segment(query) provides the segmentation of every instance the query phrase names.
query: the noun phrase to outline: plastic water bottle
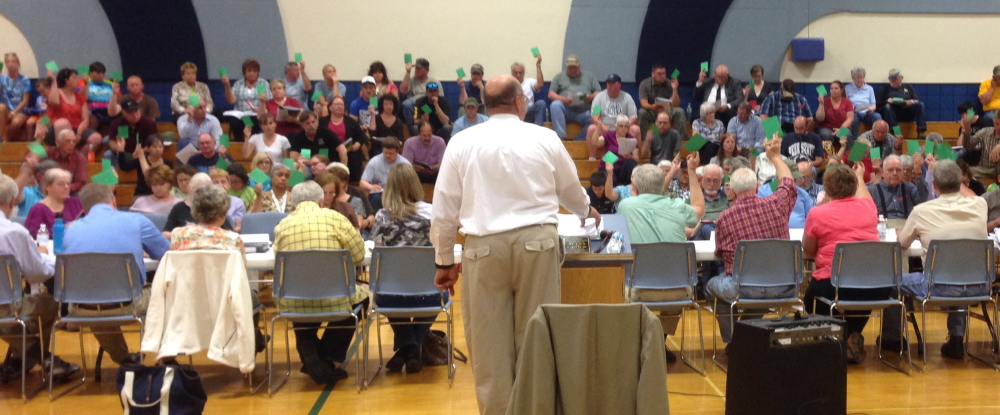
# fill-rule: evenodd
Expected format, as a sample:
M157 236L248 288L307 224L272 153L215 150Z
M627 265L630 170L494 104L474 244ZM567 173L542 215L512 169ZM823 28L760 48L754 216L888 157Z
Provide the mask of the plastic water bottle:
M883 215L879 215L879 221L877 227L878 235L880 241L885 241L887 232L887 224L886 220Z
M691 120L692 110L691 103L689 102L686 108L686 116L688 120Z
M57 217L53 226L53 249L55 254L58 255L63 252L63 238L65 231L65 226L62 217Z
M615 254L620 253L623 245L623 235L619 232L614 232L611 238L608 243L607 250L608 253Z
M43 246L47 245L49 239L49 233L46 224L41 224L39 229L36 235L36 241L38 245Z

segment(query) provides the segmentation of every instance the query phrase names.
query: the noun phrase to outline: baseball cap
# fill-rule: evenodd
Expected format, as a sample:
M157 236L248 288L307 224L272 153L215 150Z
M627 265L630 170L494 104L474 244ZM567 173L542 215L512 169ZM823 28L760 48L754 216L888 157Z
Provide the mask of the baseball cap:
M438 83L433 82L426 84L426 89L428 90L433 89L437 90L440 87Z
M613 73L609 74L606 80L606 82L614 82L621 83L622 81L621 77L617 74Z
M798 169L797 163L791 160L790 160L785 159L784 162L791 172L792 178L797 179L803 177L803 175Z
M127 99L121 102L121 107L124 112L133 112L139 109L138 103L132 99Z
M482 65L477 63L477 64L472 65L470 69L470 73L477 74L483 74L484 70Z
M479 103L475 98L469 97L464 103L465 108L466 107L471 106L479 107Z
M574 54L571 54L567 56L565 63L567 67L572 66L580 66L580 64L578 56Z
M993 68L993 76L1000 75L1000 65L998 65Z
M367 84L369 83L374 84L376 83L374 78L371 76L365 76L361 81L362 85Z
M417 58L414 65L416 68L429 69L429 63L427 59L423 58Z
M896 68L894 68L889 71L889 79L894 79L902 75L900 70Z

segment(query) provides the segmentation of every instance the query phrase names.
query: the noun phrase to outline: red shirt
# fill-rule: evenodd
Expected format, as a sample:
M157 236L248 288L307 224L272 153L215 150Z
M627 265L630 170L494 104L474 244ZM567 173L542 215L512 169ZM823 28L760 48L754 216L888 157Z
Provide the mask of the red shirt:
M816 240L817 248L815 256L815 263L816 267L812 274L813 278L817 280L829 279L831 275L831 264L836 245L842 242L879 241L877 229L878 222L876 206L871 198L859 199L853 196L843 199L833 200L825 204L812 208L807 218L804 232L806 236Z
M845 97L841 99L839 107L835 107L832 102L831 98L828 95L824 100L824 107L825 117L824 121L820 122L819 127L831 129L835 131L843 125L847 118L847 114L853 111L853 103Z
M716 221L716 255L724 260L725 273L731 275L737 243L742 240L777 239L789 239L788 221L797 197L794 180L790 178L781 178L777 189L772 195L762 198L758 197L756 191L749 191L738 195L736 204L722 212Z
M273 99L266 101L267 112L274 116L276 120L276 133L287 137L302 130L302 127L297 123L278 120L277 121L279 106L275 100ZM302 108L302 105L295 99L287 96L283 106L285 107Z
M49 158L57 162L61 168L70 172L72 176L71 191L74 195L85 185L89 182L88 162L86 156L80 151L75 151L70 154L64 155L59 151L57 147L47 147L47 153Z
M76 103L72 104L68 103L63 92L59 90L60 101L58 105L54 105L51 101L48 102L47 113L52 121L64 118L68 120L71 124L73 129L77 129L82 121L82 113L83 107L87 102L87 96L79 92L74 94Z

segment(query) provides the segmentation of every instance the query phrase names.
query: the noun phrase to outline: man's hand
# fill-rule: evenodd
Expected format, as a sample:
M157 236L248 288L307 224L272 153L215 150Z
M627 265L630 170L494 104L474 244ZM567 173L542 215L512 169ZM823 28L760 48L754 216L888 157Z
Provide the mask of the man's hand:
M925 159L925 161L928 167L928 172L933 172L934 166L936 162L936 156L932 155L927 155Z
M776 159L780 161L781 157L780 152L782 139L779 136L777 132L775 132L772 137L772 139L764 143L765 151L768 158L773 163L778 163L773 161Z
M700 70L698 78L698 82L699 84L704 82L707 76L706 72Z
M540 66L542 62L542 54L540 53L538 53L536 57L536 66Z
M881 170L882 164L882 159L878 158L879 159L871 159L871 162L873 169L877 170Z
M49 254L49 252L46 245L38 245L38 249L41 254Z
M991 149L990 154L990 161L995 162L999 160L1000 160L1000 144L998 144Z
M599 227L602 219L600 213L596 209L591 206L589 209L588 216L585 218L581 219L581 227L585 226L586 219L591 218L595 219L595 227Z
M372 192L381 192L383 189L381 185L377 184L371 184Z
M112 99L115 99L120 93L120 85L118 82L112 81L112 90L113 92Z
M40 157L32 151L28 151L25 155L24 160L27 167L32 168L38 163L40 162Z
M464 79L462 78L458 78L456 82L457 84L460 88L464 88Z
M145 154L143 149L141 145L136 145L136 147L133 153L133 157L138 160L144 159L145 155Z
M455 264L454 266L448 269L437 269L434 279L435 285L438 289L444 290L448 290L451 295L455 295L454 286L458 281L461 264Z
M223 146L220 144L217 149L218 152L220 157L224 157L227 153L227 148L224 146Z
M224 75L220 77L220 82L221 82L225 85L229 86L230 85L230 81L227 75Z
M413 68L413 64L411 63L406 63L405 66L405 70L408 75L412 70ZM336 79L335 76L334 79Z
M695 171L700 164L700 156L698 152L690 152L687 157L687 167L689 172L693 175Z
M120 153L120 152L124 151L125 146L125 142L124 138L119 137L109 140L108 144L112 151L116 153Z
M307 63L303 60L299 62L299 66L300 72L304 72L306 64Z
M859 185L863 185L864 183L864 179L863 179L865 171L865 167L864 167L863 163L855 163L853 167L853 170L858 180Z
M613 174L614 165L611 163L605 163L605 169L609 176Z

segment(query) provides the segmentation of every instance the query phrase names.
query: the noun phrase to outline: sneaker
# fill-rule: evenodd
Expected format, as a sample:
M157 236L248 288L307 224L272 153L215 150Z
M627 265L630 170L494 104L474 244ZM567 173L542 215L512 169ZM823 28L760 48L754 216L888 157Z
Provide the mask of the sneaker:
M855 364L859 364L864 361L866 354L864 347L864 339L861 333L852 333L847 340L847 357L848 363Z
M960 360L964 358L965 354L963 338L962 336L949 336L947 343L943 344L941 349L941 353L943 357Z
M66 380L74 374L80 369L79 365L67 362L54 355L44 361L43 368L46 375L51 374L55 379L62 380Z

